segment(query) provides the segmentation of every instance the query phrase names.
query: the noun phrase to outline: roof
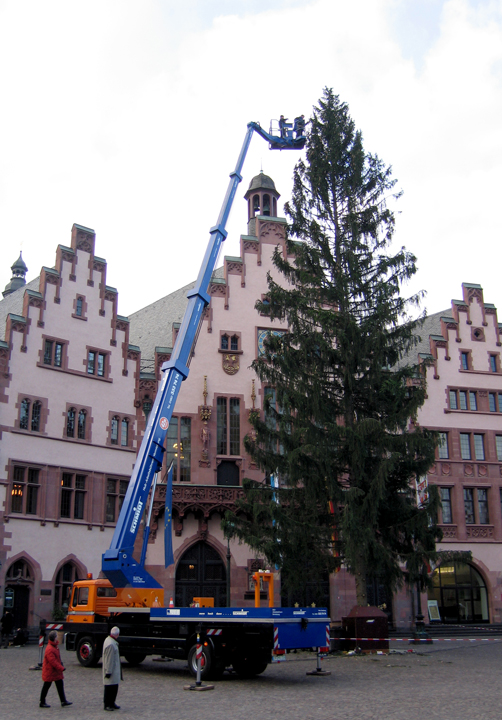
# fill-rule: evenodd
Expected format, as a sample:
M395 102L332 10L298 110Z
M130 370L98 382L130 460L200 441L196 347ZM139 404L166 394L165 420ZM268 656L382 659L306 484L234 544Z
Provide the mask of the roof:
M156 347L171 348L173 336L172 332L174 323L181 323L187 304L187 293L196 285L194 281L134 313L129 315L130 329L129 341L141 348L142 360L154 359ZM216 270L213 276L216 280L221 280L223 276L223 267Z
M4 335L6 327L6 322L8 314L22 316L23 312L23 303L25 290L30 290L38 293L40 282L40 277L38 277L28 283L23 285L0 300L0 338L4 339Z

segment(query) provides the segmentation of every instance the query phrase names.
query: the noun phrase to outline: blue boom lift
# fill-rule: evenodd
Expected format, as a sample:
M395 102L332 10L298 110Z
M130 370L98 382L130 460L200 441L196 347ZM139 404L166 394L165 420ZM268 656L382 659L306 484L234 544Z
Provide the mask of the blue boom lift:
M188 294L188 303L171 357L162 367L163 378L149 417L148 423L110 547L102 556L102 570L115 588L130 588L160 590L161 586L145 569L143 564L133 558L134 545L148 497L156 476L162 467L165 440L181 384L189 374L188 365L197 337L204 310L209 301L207 290L212 276L222 243L227 236L226 225L239 183L242 179L241 171L254 131L269 142L270 149L302 149L305 144L304 125L299 127L284 122L276 135L272 124L268 133L256 122L250 122L247 126L247 131L235 170L230 175L230 180L222 207L216 225L210 229L210 238L195 286Z

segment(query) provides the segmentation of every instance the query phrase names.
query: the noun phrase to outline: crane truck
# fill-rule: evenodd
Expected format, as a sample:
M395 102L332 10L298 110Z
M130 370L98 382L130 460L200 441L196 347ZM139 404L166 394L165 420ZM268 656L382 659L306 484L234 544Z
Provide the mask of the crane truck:
M302 149L305 144L304 123L289 124L281 115L279 132L271 125L268 133L256 122L249 122L235 170L230 175L230 181L216 225L210 229L210 238L195 286L188 294L188 303L171 357L162 367L163 378L148 420L147 426L110 546L102 556L102 572L106 578L79 580L74 583L66 622L64 626L66 650L75 651L79 662L86 667L96 665L100 658L104 641L112 624L120 628L119 650L130 664L139 664L147 655L156 654L166 658L187 660L190 672L196 676L196 639L198 632L203 638L202 677L217 676L230 666L242 676L253 676L262 673L270 661L281 659L288 650L329 646L330 622L326 608L273 608L273 573L255 574L255 607L221 608L208 606L184 608L164 607L164 588L145 570L147 531L143 539L143 548L139 563L133 556L134 545L149 496L152 504L157 476L162 467L165 439L181 385L189 373L189 363L209 297L207 291L222 243L226 237L226 224L239 182L244 162L254 131L268 142L270 149ZM265 580L269 593L269 608L260 608L259 587Z

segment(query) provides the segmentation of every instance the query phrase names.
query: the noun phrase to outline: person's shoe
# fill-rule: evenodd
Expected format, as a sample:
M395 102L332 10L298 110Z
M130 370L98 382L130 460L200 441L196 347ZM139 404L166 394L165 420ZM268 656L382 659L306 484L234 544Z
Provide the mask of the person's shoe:
M112 705L113 709L117 710L120 709L120 705L119 707L118 705L114 703L113 707Z
M73 703L69 701L66 700L61 703L62 707L64 707L72 705Z
M115 709L114 707L110 706L105 706L104 709L106 711L114 711Z
M50 704L49 706L45 701L39 703L40 708L50 708Z

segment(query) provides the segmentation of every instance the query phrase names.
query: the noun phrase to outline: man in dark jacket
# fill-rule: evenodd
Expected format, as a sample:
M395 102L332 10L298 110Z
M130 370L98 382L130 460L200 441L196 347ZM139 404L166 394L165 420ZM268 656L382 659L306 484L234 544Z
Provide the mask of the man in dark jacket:
M12 631L14 623L14 619L10 611L6 610L0 620L1 626L1 646L8 647L10 638Z
M52 682L55 682L56 687L61 703L62 707L71 706L72 702L67 701L65 695L63 677L63 673L65 669L61 661L60 652L58 648L59 644L56 631L51 631L48 636L49 640L44 656L42 670L42 679L44 682L41 693L39 706L42 708L48 708L51 706L46 703L46 697Z

